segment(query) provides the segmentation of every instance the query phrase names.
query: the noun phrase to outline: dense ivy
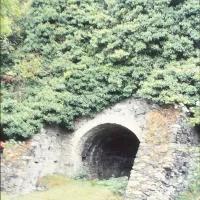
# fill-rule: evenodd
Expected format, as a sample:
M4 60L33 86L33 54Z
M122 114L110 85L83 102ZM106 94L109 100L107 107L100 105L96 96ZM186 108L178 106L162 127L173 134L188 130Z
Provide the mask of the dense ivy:
M185 61L174 62L170 62L170 64L167 64L164 69L154 69L151 74L142 84L142 88L137 92L140 96L145 98L150 99L161 104L165 104L182 103L189 106L194 106L197 101L199 97L199 92L200 88L199 81L199 59L194 59L192 58Z
M200 92L199 83L198 61L199 43L199 21L200 9L197 5L199 0L186 0L182 1L168 0L151 1L147 0L103 0L88 0L84 1L72 0L34 0L26 17L23 21L23 30L21 46L18 50L20 56L12 56L12 69L5 72L13 75L19 79L15 85L7 83L3 86L2 126L5 135L11 138L21 136L26 138L38 131L43 123L58 124L73 130L74 121L77 117L91 115L127 97L135 96L151 100L162 105L177 104L182 103L188 108L192 118L193 125L198 124L197 103ZM8 65L8 61L4 58L4 62Z

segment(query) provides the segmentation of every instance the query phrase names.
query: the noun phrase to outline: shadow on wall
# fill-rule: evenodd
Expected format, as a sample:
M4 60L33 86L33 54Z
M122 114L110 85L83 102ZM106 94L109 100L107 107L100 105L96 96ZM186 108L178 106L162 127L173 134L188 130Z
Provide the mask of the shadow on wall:
M82 159L82 163L84 167L88 170L92 178L107 179L113 176L116 177L125 176L129 177L140 142L133 132L126 128L120 125L116 124L111 124L107 123L107 124L98 125L92 129L87 133L83 144Z

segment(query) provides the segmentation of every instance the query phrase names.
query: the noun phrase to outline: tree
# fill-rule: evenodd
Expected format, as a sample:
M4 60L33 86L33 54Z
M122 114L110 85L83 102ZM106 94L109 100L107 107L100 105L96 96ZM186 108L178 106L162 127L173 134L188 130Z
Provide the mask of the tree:
M1 0L0 5L1 7L0 12L0 16L1 20L0 27L1 31L0 36L1 39L4 39L9 36L12 32L11 26L14 17L18 17L20 14L19 0Z

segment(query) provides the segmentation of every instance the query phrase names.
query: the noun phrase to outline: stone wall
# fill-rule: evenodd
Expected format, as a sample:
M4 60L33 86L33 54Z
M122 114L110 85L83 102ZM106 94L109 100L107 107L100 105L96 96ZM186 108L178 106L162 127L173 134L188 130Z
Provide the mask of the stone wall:
M182 117L170 128L173 130L171 140L168 145L170 148L165 149L165 145L154 145L146 143L141 143L131 174L128 185L126 193L125 200L173 200L176 198L177 194L187 190L187 180L192 172L191 162L199 162L200 152L193 153L195 152L189 150L191 149L199 144L199 138L198 133L191 129L187 124L185 119Z
M46 174L52 174L59 170L59 162L61 158L61 141L56 132L50 129L46 129L48 130L43 130L38 134L33 137L30 142L30 146L28 150L21 158L17 163L12 163L12 160L6 162L5 158L1 154L1 190L7 193L14 194L20 194L18 193L24 194L37 189L37 183L38 179Z
M190 159L196 159L199 155L189 153L188 148L195 144L194 141L197 141L194 131L189 128L183 117L170 127L173 133L167 146L164 144L153 144L146 139L146 124L148 113L152 110L157 109L156 105L149 104L144 101L133 99L128 99L90 118L79 118L75 124L75 129L72 133L56 126L47 127L42 130L30 140L30 147L18 164L14 166L11 164L7 165L3 163L4 158L2 158L1 167L1 190L14 194L25 193L38 189L37 184L38 179L42 176L55 173L70 176L74 174L80 169L89 165L90 161L95 159L93 155L98 157L102 154L97 151L104 148L95 147L96 143L95 134L100 135L101 142L106 141L107 136L103 130L106 128L105 124L109 124L113 127L122 127L122 130L128 129L139 142L139 149L136 155L130 177L125 200L169 200L174 199L175 193L183 191L187 187L186 180L188 176ZM93 146L91 148L96 149L97 154L90 154L89 160L83 160L84 156L84 152L87 152L87 146ZM111 130L110 137L114 137ZM90 170L93 170L92 166L88 166Z
M128 99L120 103L119 103L112 107L107 109L102 112L97 114L92 117L88 118L81 118L76 121L75 126L75 131L70 133L62 130L59 130L61 136L62 144L62 160L60 163L60 168L59 173L69 176L74 173L75 173L84 167L82 160L82 153L84 150L88 140L92 140L91 139L94 135L100 131L103 133L103 131L99 130L98 131L99 127L103 127L107 124L113 124L113 128L117 125L125 128L132 132L134 136L136 136L140 142L143 141L144 136L143 131L145 124L147 114L150 110L155 108L155 105L148 104L146 101L132 99Z

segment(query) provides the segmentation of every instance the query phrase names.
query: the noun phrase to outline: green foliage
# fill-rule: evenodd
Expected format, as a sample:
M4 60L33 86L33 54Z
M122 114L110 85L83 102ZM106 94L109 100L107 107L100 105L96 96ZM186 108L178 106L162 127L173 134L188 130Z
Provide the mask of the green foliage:
M24 80L36 80L38 75L42 72L41 67L41 63L39 58L34 56L34 55L29 54L27 58L23 60L20 61L15 67L16 72L20 78L22 78Z
M175 103L178 104L184 104L189 113L194 113L192 118L190 119L192 127L200 123L199 118L199 105L196 104L199 102L200 90L199 67L199 59L192 58L190 59L177 62L172 62L166 65L164 69L154 69L149 77L145 81L141 83L141 88L138 92L137 95L144 98L151 100L161 105L170 105Z
M198 106L194 108L194 107L190 109L194 109L192 110L194 114L192 118L190 120L192 126L198 126L200 123L200 119L199 115L200 117L200 112L199 105L195 105Z
M5 39L9 36L13 34L17 34L15 33L19 31L18 23L17 25L16 20L18 20L23 17L23 16L27 11L30 5L31 0L1 0L0 3L0 8L1 6L0 13L0 19L1 17L0 26L0 31L1 29L0 36L0 40L4 40Z
M124 176L126 177L121 177L115 178L113 177L107 180L103 180L96 183L99 185L102 185L108 187L114 194L122 196L125 194L128 183L128 177Z
M19 32L14 32L7 39L3 41L4 47L1 57L3 61L3 74L14 74L20 81L15 85L7 84L3 91L3 98L2 119L2 126L5 134L11 138L18 135L24 137L36 133L43 123L60 125L72 130L74 126L74 121L77 117L92 115L123 99L134 95L151 100L163 105L182 103L189 109L192 116L192 124L198 124L197 119L198 115L196 103L200 92L199 88L198 71L199 63L197 59L199 50L199 19L200 9L197 5L199 0L188 0L177 2L170 0L145 1L137 0L120 0L104 1L88 0L84 1L72 0L34 0L30 8L23 13L24 19L16 23L20 28ZM12 110L8 112L12 101L15 101ZM27 119L23 117L23 112L28 113Z
M10 99L6 99L8 100L2 102L1 105L2 112L1 117L1 125L4 129L4 133L8 138L21 139L27 138L31 136L37 132L42 126L41 122L40 113L36 110L34 110L20 103L15 100Z
M24 57L23 53L21 50L23 44L24 36L24 31L22 23L23 22L28 10L30 6L31 0L2 0L1 3L1 9L0 13L1 21L1 27L0 38L1 50L0 54L1 58L1 74L3 74L12 70L14 65L17 60L21 59L21 57Z
M12 33L11 27L12 21L12 17L20 16L18 15L20 14L19 1L17 0L1 0L0 5L1 6L0 15L1 20L0 25L1 32L0 33L0 37L1 39L6 37Z
M200 93L199 82L200 84L199 75L199 59L192 58L185 61L173 62L166 65L164 69L154 69L149 77L145 81L141 83L141 88L138 92L138 96L145 98L150 99L160 104L165 104L182 103L186 105L190 105L194 106L198 100Z
M17 141L13 140L15 139L11 139L9 140L4 143L3 144L4 148L13 148L13 149L25 144L25 142Z
M83 168L77 171L77 172L73 177L74 180L79 180L86 181L90 179L90 176L87 170Z

